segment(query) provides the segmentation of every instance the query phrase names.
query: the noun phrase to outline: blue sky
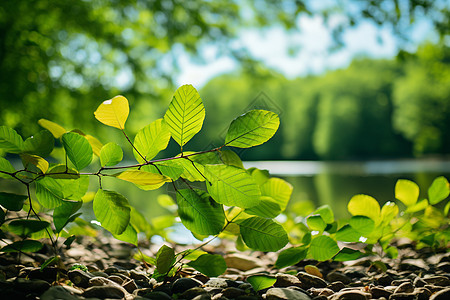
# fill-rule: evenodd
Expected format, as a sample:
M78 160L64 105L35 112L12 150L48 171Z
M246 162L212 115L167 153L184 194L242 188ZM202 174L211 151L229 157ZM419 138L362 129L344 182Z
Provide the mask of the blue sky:
M375 58L390 58L395 56L398 51L399 42L389 27L378 27L368 21L361 22L357 27L346 30L343 37L345 45L342 49L332 52L328 50L332 42L331 32L325 24L321 16L304 16L298 19L298 24L299 31L288 32L280 27L275 26L265 30L249 29L241 31L238 37L230 46L235 48L244 47L256 58L260 59L268 66L280 72L289 78L293 78L310 74L320 74L326 71L348 66L354 57L362 55ZM180 85L189 83L200 89L210 79L218 75L236 70L239 64L231 58L226 56L218 56L218 51L214 45L207 45L201 51L206 64L195 63L186 53L178 56L181 73L176 79L176 84ZM416 46L426 40L432 40L436 38L432 31L432 26L425 19L416 23L410 30L408 49L414 51ZM298 51L293 55L287 54L291 46L298 47Z

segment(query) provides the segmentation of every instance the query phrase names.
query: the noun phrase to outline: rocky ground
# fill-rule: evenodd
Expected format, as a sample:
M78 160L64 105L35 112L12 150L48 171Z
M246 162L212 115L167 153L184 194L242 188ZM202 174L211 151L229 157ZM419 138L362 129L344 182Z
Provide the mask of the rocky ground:
M159 282L151 278L153 268L131 258L136 250L130 246L112 239L103 238L95 240L91 238L82 238L61 253L63 264L48 267L41 271L40 266L47 258L45 248L42 252L30 256L5 254L0 255L0 299L69 299L167 299L224 300L228 299L251 300L263 299L270 300L284 299L319 300L358 299L421 300L429 299L438 300L450 300L450 252L443 251L436 253L428 249L414 250L409 241L398 241L399 258L394 260L385 258L380 259L387 265L388 269L385 273L372 264L380 257L368 257L344 263L306 260L295 266L279 270L272 268L277 256L273 253L249 252L234 252L226 242L216 247L207 246L204 250L223 254L228 266L227 273L216 278L210 278L188 268L176 277L166 282ZM273 275L277 280L272 287L256 292L246 280L251 275L257 274ZM154 256L158 248L146 245L143 251L148 255ZM315 265L320 270L319 274L314 275L305 265ZM80 269L69 270L74 264L84 264L87 268L86 272Z

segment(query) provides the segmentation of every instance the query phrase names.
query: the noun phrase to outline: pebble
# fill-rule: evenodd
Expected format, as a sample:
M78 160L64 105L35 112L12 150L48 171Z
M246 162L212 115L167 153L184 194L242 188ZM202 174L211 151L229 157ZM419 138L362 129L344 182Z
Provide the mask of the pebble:
M334 272L330 272L326 277L326 280L330 282L340 281L345 284L349 284L352 281L350 277L342 273L337 271L332 271Z
M282 287L297 286L301 286L301 282L298 277L288 274L278 273L276 276L276 281L274 285L276 287Z
M93 286L88 288L84 291L83 296L87 298L98 298L103 299L107 298L114 299L122 299L126 296L125 295L124 291L118 287L105 285L106 286Z
M41 295L40 299L43 300L56 300L54 299L63 300L76 300L81 299L77 296L76 296L63 286L52 286L45 292Z
M71 282L77 286L82 288L86 288L89 287L89 280L94 277L90 274L79 269L75 269L68 272L68 276Z
M311 300L312 298L305 294L301 292L292 289L286 288L270 288L266 293L266 300Z
M394 294L401 293L413 293L414 291L414 286L409 282L405 282L401 284L395 289Z
M446 300L450 299L450 288L446 288L434 294L430 297L430 300Z
M312 287L319 288L323 288L327 286L327 282L319 277L318 277L305 272L300 272L297 274L297 278L301 281L301 287L305 289L308 289Z
M423 282L424 281L428 284L435 285L439 286L446 287L450 286L450 278L445 276L430 276L432 277L423 278Z
M342 291L334 294L334 295L328 298L331 300L364 300L369 299L371 298L371 294L356 290L350 290L348 291Z
M173 284L171 290L174 294L182 293L187 290L194 287L200 287L202 284L202 282L192 278L178 278Z

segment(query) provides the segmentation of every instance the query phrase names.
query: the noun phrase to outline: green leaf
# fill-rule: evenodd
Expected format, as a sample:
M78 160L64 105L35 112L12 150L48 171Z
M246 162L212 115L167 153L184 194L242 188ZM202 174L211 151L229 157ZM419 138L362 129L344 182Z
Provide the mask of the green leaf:
M16 171L9 161L2 157L0 157L0 171L6 172L8 173L12 173L16 172ZM8 175L0 172L0 178L6 178L8 179L12 177Z
M169 177L159 174L152 173L139 170L128 170L130 171L125 171L115 175L119 179L134 183L135 184L143 186L154 186L158 185L163 184L166 182L170 182L171 180Z
M198 271L207 276L212 277L216 277L222 274L226 271L227 267L226 263L224 259L221 255L214 254L203 254L194 261L189 262L188 265L194 268Z
M43 244L38 241L34 240L21 240L23 241L18 241L11 244L7 245L0 249L0 252L6 252L4 253L15 252L25 252L27 253L32 252L36 252L42 249L43 245Z
M240 158L234 151L230 150L223 150L219 152L220 156L220 158L223 164L230 165L243 169L244 167L242 160Z
M222 206L213 201L207 193L203 191L195 189L182 189L177 191L178 214L184 226L191 231L197 234L206 235L214 235L219 233L223 228L225 221L225 214Z
M55 179L76 179L80 178L79 172L74 169L68 168L67 169L66 165L60 164L50 167L49 169L46 175L48 175L45 177L49 177Z
M349 221L349 225L355 230L362 235L362 236L367 237L371 234L375 227L375 222L371 219L365 216L353 216Z
M74 214L80 209L82 205L82 201L64 201L60 206L56 207L53 213L53 220L55 227L56 233L58 233L68 224L71 217Z
M356 195L351 198L348 204L348 210L353 216L358 215L366 216L374 220L377 224L380 219L380 206L376 200L372 197L367 195Z
M199 94L195 88L191 85L184 85L176 90L168 109L165 114L164 119L168 126L173 138L182 148L193 136L201 130L205 115L205 109Z
M252 217L247 219L237 221L240 228L240 232L243 239L246 245L252 249L261 251L265 251L269 252L273 251L277 251L284 247L288 242L288 237L283 227L270 219L266 219L258 217Z
M150 160L154 158L158 153L166 148L169 142L171 135L168 127L163 119L159 119L142 128L135 137L133 145L140 152L138 153L134 149L133 153L136 159L139 163L143 163ZM144 156L145 160L140 156Z
M272 112L263 110L252 110L248 112L232 121L228 130L225 141L225 145L240 148L248 148L262 144L271 138L276 132L280 123L278 115Z
M129 223L125 230L120 234L113 234L114 238L134 245L137 246L138 242L138 238L136 229L130 224Z
M48 120L44 119L40 119L38 122L39 125L51 132L55 139L56 138L60 138L66 131L63 127L58 124Z
M329 260L339 252L339 248L336 242L331 238L327 236L321 236L316 237L312 240L310 245L309 252L315 260L322 261Z
M12 232L20 236L27 236L32 233L40 231L46 228L49 224L48 222L44 221L28 219L21 219L19 220L15 220L11 221L8 225L8 229Z
M435 179L430 187L429 186L428 193L429 201L431 205L437 204L448 197L450 193L450 186L448 181L445 177L441 176Z
M162 246L158 251L156 255L156 266L157 270L160 274L164 274L168 272L172 267L175 262L175 256L174 249L165 245L162 245Z
M254 290L257 291L271 287L275 283L277 279L275 277L266 275L252 275L254 276L250 276L247 278L247 282L251 284Z
M292 194L293 186L284 180L279 178L269 178L261 187L261 194L265 196L269 196L273 198L280 207L283 212L286 208Z
M385 253L387 254L389 258L394 259L396 259L397 258L399 253L398 254L398 249L392 246L389 247L385 249Z
M101 165L102 167L107 166L113 166L117 164L122 161L123 157L123 152L121 148L116 144L112 142L106 144L101 148L100 153L100 157Z
M336 240L346 242L359 242L360 238L361 238L361 234L348 224L346 224L336 232Z
M120 194L116 192L99 189L96 194L93 203L93 207L94 213L97 219L101 224L102 228L103 227L112 233L118 235L123 233L126 229L129 223L130 219L130 207L128 201L125 197Z
M22 208L25 200L28 199L28 196L9 193L4 192L0 192L0 205L7 209L7 210L16 211L20 211Z
M135 228L137 232L143 232L147 234L150 229L150 225L142 214L133 207L131 207L130 220L130 224Z
M323 205L316 209L317 210L313 213L316 214L317 214L321 216L323 220L326 224L330 224L334 222L334 214L330 206L328 205Z
M265 196L261 196L260 200L261 200L259 204L253 207L246 209L245 208L245 213L252 215L256 215L265 218L274 218L279 215L282 211L278 203L271 197Z
M409 180L403 179L399 179L396 184L395 187L395 198L399 200L405 204L406 206L410 206L414 205L417 201L419 196L419 191L420 193L419 186L414 182Z
M309 250L304 247L293 247L284 250L280 252L277 259L275 263L275 267L279 269L294 265L295 265L301 261L301 260L305 259L308 251Z
M0 149L2 149L6 152L13 153L19 153L23 152L24 142L21 136L13 129L6 126L0 126Z
M237 168L233 166L225 165L207 165L205 168L205 175L210 184L207 184L208 191L212 198L219 203L230 206L237 206L243 208L249 208L259 204L261 194L259 189L252 176L248 174L245 170Z
M79 201L84 196L87 191L89 183L89 178L86 176L82 176L78 179L56 179L47 176L37 181L36 182L36 196L40 204L47 208L54 208L60 206L65 202L62 200L74 200ZM55 170L56 169L51 169L50 173Z
M41 265L40 270L41 272L47 267L51 265L58 265L58 264L61 260L62 259L58 256L54 256L48 259Z
M93 151L91 146L88 141L85 137L73 132L69 132L62 135L62 143L65 150L70 160L74 165L77 170L81 170L86 167L91 163L93 155Z
M24 145L23 152L25 153L37 155L41 157L45 157L49 155L52 151L54 147L54 138L52 134L47 130L43 130L30 137L25 140Z
M335 261L350 261L355 260L359 258L364 255L364 254L357 250L352 249L345 247L339 251L339 253L332 259Z
M178 162L174 160L169 160L171 161L167 161L157 162L153 164L143 166L140 170L144 171L157 174L163 173L161 174L172 179L173 180L177 180L183 174L184 170L184 168Z
M128 117L129 113L129 106L128 101L125 97L121 96L116 96L109 100L104 101L97 109L94 113L95 118L105 125L117 128L123 130L125 126L125 123Z
M312 230L320 231L321 232L325 229L327 225L324 221L320 215L310 215L306 220L308 227Z

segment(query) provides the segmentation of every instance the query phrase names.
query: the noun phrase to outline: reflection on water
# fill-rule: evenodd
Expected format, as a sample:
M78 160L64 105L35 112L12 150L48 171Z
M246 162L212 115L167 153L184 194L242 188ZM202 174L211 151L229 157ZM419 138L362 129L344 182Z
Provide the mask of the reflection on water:
M329 204L338 218L347 217L348 213L346 206L351 197L357 194L367 194L373 196L382 204L394 200L394 187L397 179L409 179L418 183L421 188L420 197L427 197L426 190L434 178L443 175L450 179L450 160L423 159L425 160L400 160L378 161L350 162L295 161L266 161L244 162L245 168L254 167L268 170L274 176L282 177L294 186L294 191L291 199L290 206L295 202L309 200L317 206Z

